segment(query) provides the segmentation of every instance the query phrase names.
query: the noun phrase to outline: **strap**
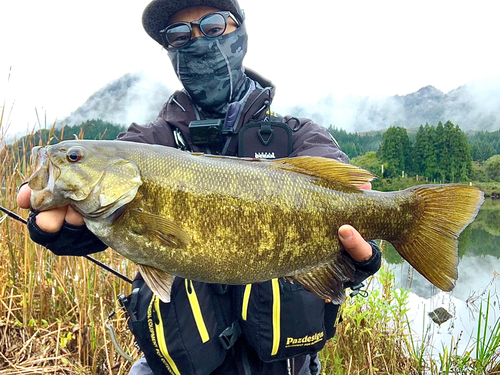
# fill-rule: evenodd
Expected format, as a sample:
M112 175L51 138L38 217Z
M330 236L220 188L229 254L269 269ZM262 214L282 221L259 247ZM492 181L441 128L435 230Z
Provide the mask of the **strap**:
M318 355L319 354L315 353L310 355L310 359L309 368L311 375L318 375L319 373L319 368L317 359Z
M189 151L189 147L186 142L182 133L178 128L176 128L173 130L173 134L176 145L177 148L183 151Z
M117 341L115 332L114 327L110 324L106 322L105 326L108 330L111 340L117 352L124 358L129 362L133 362L133 357L132 357L126 353Z
M136 287L138 288L134 288L131 294L128 298L124 296L126 295L120 294L118 295L118 299L121 305L126 311L131 321L135 321L138 319L137 318L134 313L137 307L138 299L140 288Z

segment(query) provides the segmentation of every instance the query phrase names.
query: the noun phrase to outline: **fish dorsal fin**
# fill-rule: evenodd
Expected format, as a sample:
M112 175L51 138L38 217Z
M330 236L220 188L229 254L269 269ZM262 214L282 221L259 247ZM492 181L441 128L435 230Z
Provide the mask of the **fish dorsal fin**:
M344 282L353 281L355 269L350 259L346 256L340 253L338 259L322 266L311 270L306 273L301 274L291 277L287 277L287 280L296 281L320 298L330 300L335 304L342 304L345 299Z
M138 264L139 271L141 274L145 282L154 294L155 293L159 298L162 302L166 303L170 302L171 288L175 277L163 271L151 266L140 264Z
M186 247L192 240L188 233L183 230L182 228L172 221L161 216L137 210L134 214L136 220L144 224L145 230L151 233L151 235L158 238L168 246L177 247ZM146 233L142 234L146 236Z
M270 161L277 165L281 164L281 168L290 170L290 169L300 173L317 177L334 182L339 182L348 185L359 187L373 180L373 179L377 177L370 172L352 165L343 163L336 160L322 157L301 156L299 157L278 159Z

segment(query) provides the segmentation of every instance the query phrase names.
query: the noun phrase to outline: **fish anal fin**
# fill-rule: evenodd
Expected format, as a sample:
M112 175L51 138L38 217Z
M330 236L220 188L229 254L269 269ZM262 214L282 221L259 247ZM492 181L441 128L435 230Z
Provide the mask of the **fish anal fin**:
M181 228L180 226L168 219L154 214L138 210L133 214L136 220L142 223L145 231L149 232L151 236L154 236L168 246L173 247L186 247L192 240L188 233Z
M363 186L377 177L370 172L352 165L343 163L336 160L322 157L301 156L299 157L278 159L270 161L277 165L281 164L280 168L295 170L300 173L318 177L329 181L342 183L346 185L351 185L357 187Z
M328 299L335 304L340 304L344 302L345 298L344 283L353 280L355 269L350 259L346 256L340 253L337 260L311 270L305 273L289 277L286 278L292 281L296 281L320 298L324 299Z
M162 302L166 303L170 302L171 288L175 277L165 272L154 267L142 264L138 264L139 271L141 274L145 282L152 291L154 293L159 297Z

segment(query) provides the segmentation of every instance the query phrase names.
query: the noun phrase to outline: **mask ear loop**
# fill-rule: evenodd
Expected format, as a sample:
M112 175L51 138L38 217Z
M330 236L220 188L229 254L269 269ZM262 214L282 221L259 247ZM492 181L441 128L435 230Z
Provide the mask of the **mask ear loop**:
M179 59L180 60L179 54L180 53L176 52L176 73L178 78L180 79L180 63Z
M221 54L224 58L228 70L230 82L230 91L229 102L230 104L233 100L233 80L231 67L228 59L225 53L223 52L218 39L215 40Z

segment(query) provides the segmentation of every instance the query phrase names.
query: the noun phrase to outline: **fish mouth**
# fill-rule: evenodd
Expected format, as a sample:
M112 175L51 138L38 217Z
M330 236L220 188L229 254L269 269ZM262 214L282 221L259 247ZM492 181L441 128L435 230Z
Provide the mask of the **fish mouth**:
M28 185L32 191L30 202L31 209L34 211L42 211L66 205L58 201L54 195L55 183L61 173L59 168L52 163L46 149L38 146L32 149L32 164L34 167L34 172L28 181Z

